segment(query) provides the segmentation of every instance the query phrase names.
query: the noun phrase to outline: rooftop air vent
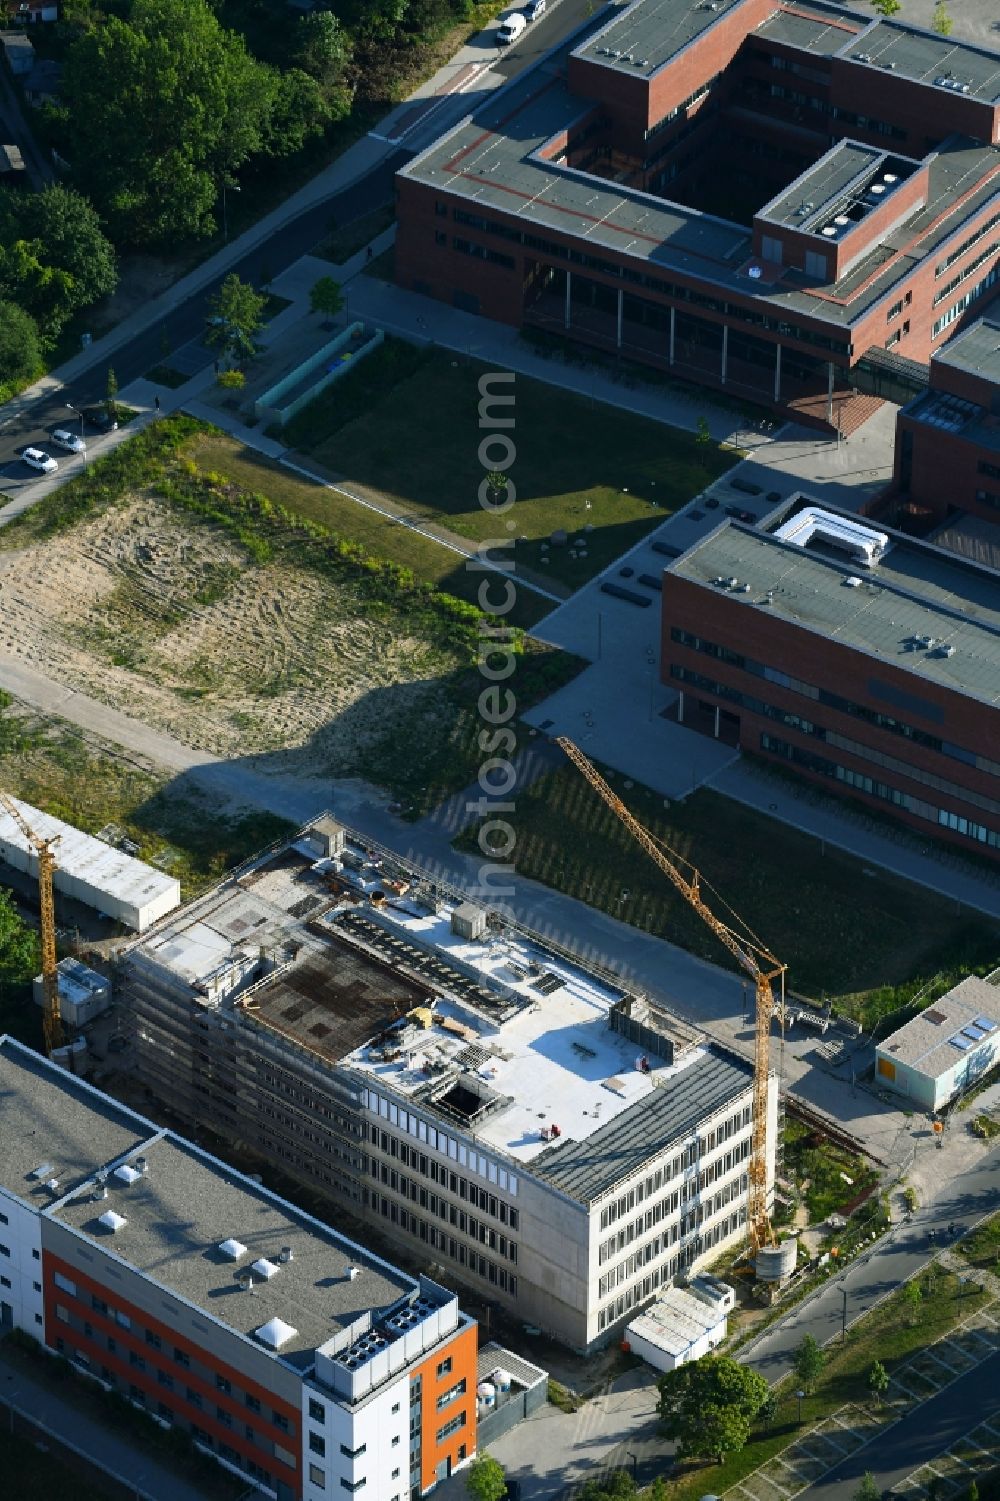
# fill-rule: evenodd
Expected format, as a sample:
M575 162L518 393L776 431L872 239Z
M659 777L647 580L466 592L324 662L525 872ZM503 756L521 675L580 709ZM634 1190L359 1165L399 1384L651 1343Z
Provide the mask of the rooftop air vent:
M266 1258L260 1258L252 1264L252 1271L263 1280L268 1281L277 1274L279 1270L279 1266Z
M49 1162L45 1162L34 1170L29 1174L30 1178L40 1182L46 1179L52 1173L53 1165Z
M953 644L946 644L941 647L941 655L946 658L950 658L955 655L956 649Z
M96 1201L101 1201L107 1198L107 1189L105 1184L98 1184L95 1188L93 1195L93 1199Z
M279 1318L275 1317L254 1331L255 1336L265 1345L272 1349L279 1349L297 1334L297 1330Z
M137 1173L141 1176L147 1175L148 1167L148 1162L146 1156L138 1156L134 1161L134 1166Z
M293 1250L291 1246L283 1246L280 1252L279 1261L284 1264L290 1263L293 1259Z
M855 575L850 575L845 578L844 583L846 587L852 588L856 588L860 587L862 583L862 579Z
M250 1294L254 1294L254 1277L251 1268L247 1267L240 1270L236 1273L236 1279L242 1289Z
M898 175L890 172L888 172L883 175L883 180L886 185L894 185L898 180Z
M837 232L838 232L836 226L831 224L823 227L821 232L823 236L830 237L836 236Z
M345 1268L345 1277L349 1280L354 1281L360 1274L360 1269L356 1266L352 1265Z
M59 1179L53 1178L47 1181L45 1185L46 1189L51 1193L55 1194L59 1188Z
M222 1255L231 1260L236 1261L246 1253L247 1247L234 1238L228 1238L220 1243L217 1248Z
M113 1234L116 1233L128 1223L125 1218L112 1210L108 1210L99 1217L99 1224Z

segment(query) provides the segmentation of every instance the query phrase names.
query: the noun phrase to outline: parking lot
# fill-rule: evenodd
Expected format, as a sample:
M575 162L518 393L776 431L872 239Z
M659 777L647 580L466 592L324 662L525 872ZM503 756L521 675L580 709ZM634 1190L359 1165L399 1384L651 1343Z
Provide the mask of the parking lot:
M724 1494L733 1501L790 1501L878 1436L883 1430L1000 1350L1000 1302L994 1301L978 1310L951 1332L903 1364L893 1374L882 1406L848 1404L812 1429L768 1463ZM945 1501L960 1489L965 1490L976 1468L986 1469L1000 1462L1000 1409L995 1418L980 1424L965 1439L909 1477L905 1489L896 1488L893 1494L909 1501L929 1501L931 1479L937 1475L938 1501Z

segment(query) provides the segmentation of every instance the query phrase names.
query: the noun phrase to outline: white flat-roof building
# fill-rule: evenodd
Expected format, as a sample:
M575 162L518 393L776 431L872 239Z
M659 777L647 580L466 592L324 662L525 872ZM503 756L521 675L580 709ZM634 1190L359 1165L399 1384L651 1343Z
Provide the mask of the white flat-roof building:
M177 879L16 798L14 802L28 825L39 837L58 841L55 847L56 867L52 881L55 889L140 933L180 904L180 885ZM0 807L0 858L15 870L37 878L38 863L35 851L9 811Z
M670 1371L685 1363L697 1360L717 1347L726 1336L728 1314L734 1305L735 1297L732 1289L714 1278L693 1278L687 1288L674 1287L667 1290L648 1308L626 1326L625 1338L632 1351L657 1370Z
M109 1007L111 1000L111 987L109 979L71 956L59 961L57 972L61 1019L64 1023L75 1028L83 1027ZM37 976L33 982L33 997L37 1005L44 1005L44 976Z
M970 976L876 1046L876 1080L929 1111L939 1111L1000 1061L1000 970L987 980Z
M521 929L453 919L461 903L431 892L424 878L385 851L374 856L351 833L338 855L320 858L308 828L285 849L268 854L131 945L124 956L124 993L137 1018L138 1066L144 1082L187 1116L238 1139L410 1246L414 1253L578 1349L604 1340L673 1277L745 1233L752 1088L752 1065L603 975L587 969ZM771 1171L777 1130L777 1088L772 1080L768 1134Z

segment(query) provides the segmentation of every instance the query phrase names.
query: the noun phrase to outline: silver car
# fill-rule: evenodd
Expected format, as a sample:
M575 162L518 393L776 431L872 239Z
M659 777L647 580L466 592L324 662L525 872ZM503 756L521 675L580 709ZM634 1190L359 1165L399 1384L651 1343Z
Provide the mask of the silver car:
M86 444L81 436L64 429L59 429L52 432L51 441L57 446L71 453L86 453Z
M21 456L24 463L34 470L44 473L52 473L58 469L58 463L53 457L41 450L33 447L24 448Z

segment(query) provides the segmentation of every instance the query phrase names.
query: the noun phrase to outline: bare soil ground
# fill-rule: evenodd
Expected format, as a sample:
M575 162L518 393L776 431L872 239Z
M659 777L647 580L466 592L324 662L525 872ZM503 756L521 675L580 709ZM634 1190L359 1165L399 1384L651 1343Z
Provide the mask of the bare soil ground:
M197 748L228 758L294 749L298 774L350 775L362 767L366 742L382 738L394 720L406 736L417 738L452 709L441 679L457 665L452 657L423 639L401 637L392 620L368 619L354 595L307 571L252 563L234 538L214 528L189 523L155 498L140 498L108 511L56 538L0 555L0 649L34 665L48 676L159 727Z

